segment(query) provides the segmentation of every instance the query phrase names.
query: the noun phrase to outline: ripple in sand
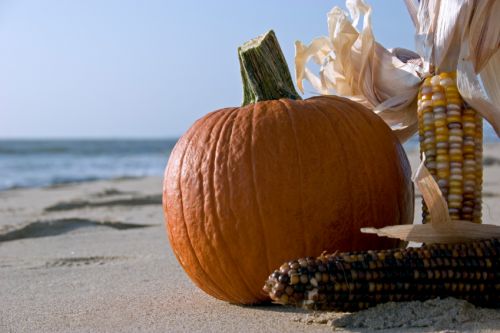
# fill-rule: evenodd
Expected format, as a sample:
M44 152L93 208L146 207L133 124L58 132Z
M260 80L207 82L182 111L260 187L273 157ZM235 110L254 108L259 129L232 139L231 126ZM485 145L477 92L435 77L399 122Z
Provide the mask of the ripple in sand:
M78 200L66 202L60 202L46 208L45 207L45 212L62 211L92 207L127 206L154 205L160 205L162 202L162 195L151 195L147 196L135 197L123 199L118 199L103 201L94 201Z
M92 195L98 198L106 197L111 196L116 196L131 195L136 194L136 192L128 191L123 191L113 188L107 188L103 190L103 191L95 193Z
M496 165L500 165L500 158L495 157L491 156L485 156L483 159L483 164L485 167L490 166Z
M126 259L125 257L109 256L91 256L89 257L72 257L60 258L46 262L44 268L67 267L71 268L74 267L78 267L94 265L103 265L109 262Z
M120 230L148 227L152 225L127 223L111 221L100 221L78 218L66 218L62 219L39 221L35 221L27 224L20 228L9 231L2 234L0 232L0 242L10 241L29 238L35 238L51 236L55 236L67 233L77 229L102 226Z

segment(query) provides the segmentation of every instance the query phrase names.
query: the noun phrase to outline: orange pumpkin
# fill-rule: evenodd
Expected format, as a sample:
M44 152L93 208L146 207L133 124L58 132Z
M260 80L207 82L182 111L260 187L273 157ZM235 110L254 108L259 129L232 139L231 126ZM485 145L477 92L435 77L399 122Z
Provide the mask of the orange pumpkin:
M325 96L303 100L283 99L262 101L241 107L223 109L210 113L196 122L178 142L171 154L165 174L164 185L164 208L170 244L184 270L199 287L216 298L239 304L252 304L267 300L267 296L261 289L268 275L282 262L294 258L319 255L323 251L331 252L389 248L397 246L397 241L360 233L359 228L369 226L378 227L413 222L413 188L409 163L401 146L389 128L380 118L364 107L344 98Z

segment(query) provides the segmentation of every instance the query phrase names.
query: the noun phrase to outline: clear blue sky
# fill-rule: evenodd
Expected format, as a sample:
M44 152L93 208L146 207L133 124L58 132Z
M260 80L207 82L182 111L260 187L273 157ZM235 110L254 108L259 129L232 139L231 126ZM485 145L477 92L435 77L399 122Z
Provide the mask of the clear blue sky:
M236 49L242 43L272 28L276 32L293 74L294 41L298 39L308 43L313 37L327 34L326 14L335 4L344 7L344 0L256 0L252 1L132 0L1 0L0 5L0 138L91 137L175 137L180 135L198 118L209 112L219 108L239 105L241 101L241 86ZM402 0L372 0L374 30L378 41L388 47L414 48L413 27Z

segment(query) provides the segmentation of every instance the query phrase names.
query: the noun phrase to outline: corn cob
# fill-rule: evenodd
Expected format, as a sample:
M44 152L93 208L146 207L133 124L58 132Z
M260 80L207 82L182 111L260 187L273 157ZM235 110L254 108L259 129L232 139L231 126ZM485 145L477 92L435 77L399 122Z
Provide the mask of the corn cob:
M481 224L482 151L482 119L480 115L463 101L457 89L455 73L442 73L425 79L419 91L418 100L418 111L420 150L426 155L426 166L434 177L448 203L449 212L451 220L465 220ZM427 223L430 219L427 206L423 202L423 222Z
M478 306L493 307L500 307L500 239L491 239L465 243L451 244L435 244L425 245L419 248L401 248L389 250L343 253L298 259L285 263L270 275L263 289L276 303L320 310L355 311L389 301L401 301L424 300L440 297L452 297L464 299Z

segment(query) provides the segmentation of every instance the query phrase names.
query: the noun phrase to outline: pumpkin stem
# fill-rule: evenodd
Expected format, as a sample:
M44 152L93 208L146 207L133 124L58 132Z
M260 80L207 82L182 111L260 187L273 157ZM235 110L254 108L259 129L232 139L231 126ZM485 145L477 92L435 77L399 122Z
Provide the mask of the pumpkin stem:
M285 98L299 100L301 99L295 88L285 59L273 29L268 32L247 42L238 48L239 59L243 84L243 106L261 101Z

